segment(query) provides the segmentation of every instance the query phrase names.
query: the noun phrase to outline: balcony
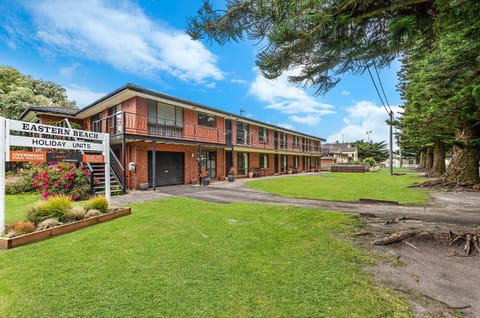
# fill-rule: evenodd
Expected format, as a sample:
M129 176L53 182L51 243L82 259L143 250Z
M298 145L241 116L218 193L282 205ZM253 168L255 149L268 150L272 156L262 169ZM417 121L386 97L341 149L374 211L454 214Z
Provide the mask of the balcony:
M232 138L232 131L215 128L168 119L145 116L134 113L126 112L119 112L115 114L93 122L92 129L99 132L107 132L112 136L125 134L169 138L167 139L223 144L229 146L245 146L259 149L274 150L280 150L299 153L303 153L320 154L320 146L312 143L308 144L304 144L301 142L293 143L281 138L266 138L257 134L254 134L243 131L238 135L238 130L236 137Z
M168 119L152 117L126 112L119 112L117 113L93 122L93 127L94 131L108 132L112 136L125 134L147 136L168 138L169 139L216 143L225 144L225 130L192 124Z

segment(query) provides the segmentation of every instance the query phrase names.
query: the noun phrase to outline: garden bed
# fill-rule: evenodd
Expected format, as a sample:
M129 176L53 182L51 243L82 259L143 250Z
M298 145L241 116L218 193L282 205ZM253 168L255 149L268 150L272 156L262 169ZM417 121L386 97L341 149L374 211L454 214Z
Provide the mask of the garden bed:
M34 232L10 238L0 237L0 249L4 249L4 250L32 243L63 234L68 233L93 225L111 220L117 218L131 214L131 208L118 208L110 212L97 216L70 223L64 224L48 229Z

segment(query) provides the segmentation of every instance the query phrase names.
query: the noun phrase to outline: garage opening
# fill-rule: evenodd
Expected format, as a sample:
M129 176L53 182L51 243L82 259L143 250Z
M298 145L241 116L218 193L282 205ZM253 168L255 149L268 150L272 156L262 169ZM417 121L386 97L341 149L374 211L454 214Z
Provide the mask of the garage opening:
M185 184L184 173L184 158L185 154L182 152L161 152L157 151L155 154L156 168L156 186L174 185L181 184ZM148 178L149 186L152 187L153 185L152 152L152 151L148 151Z

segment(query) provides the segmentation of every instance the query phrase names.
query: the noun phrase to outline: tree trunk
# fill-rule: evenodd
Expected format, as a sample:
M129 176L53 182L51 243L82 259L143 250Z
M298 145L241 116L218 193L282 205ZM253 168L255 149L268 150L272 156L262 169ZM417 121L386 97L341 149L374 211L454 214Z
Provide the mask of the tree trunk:
M480 147L472 143L475 139L480 137L480 130L471 126L466 126L461 128L457 128L455 132L456 141L453 147L452 157L445 176L445 180L450 183L465 185L471 185L480 182L479 171Z
M428 176L433 166L433 152L431 147L427 147L425 153L425 170L427 174Z
M432 177L438 177L442 176L445 172L445 145L440 139L436 139L434 142L433 157L433 161L432 168L428 171L428 175Z
M426 165L426 162L425 149L423 149L420 151L419 158L420 156L419 163L419 170L424 170Z

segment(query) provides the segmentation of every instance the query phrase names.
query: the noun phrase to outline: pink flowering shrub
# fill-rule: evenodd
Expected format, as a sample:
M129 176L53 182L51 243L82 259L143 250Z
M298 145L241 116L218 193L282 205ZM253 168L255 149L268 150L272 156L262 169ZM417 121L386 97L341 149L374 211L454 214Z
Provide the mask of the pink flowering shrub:
M47 199L52 196L63 195L69 197L72 201L88 198L90 188L89 181L89 171L81 165L77 168L74 164L60 162L47 165L43 165L37 168L37 174L34 176L32 185L41 195L43 199Z

